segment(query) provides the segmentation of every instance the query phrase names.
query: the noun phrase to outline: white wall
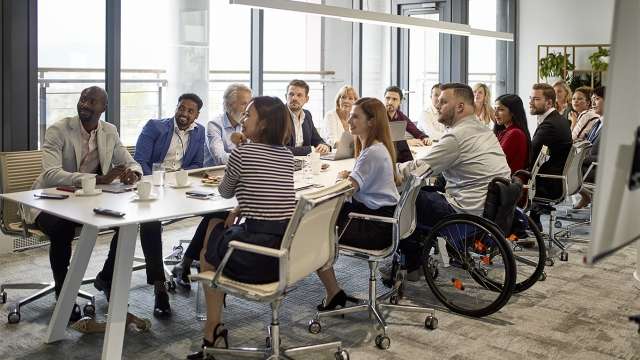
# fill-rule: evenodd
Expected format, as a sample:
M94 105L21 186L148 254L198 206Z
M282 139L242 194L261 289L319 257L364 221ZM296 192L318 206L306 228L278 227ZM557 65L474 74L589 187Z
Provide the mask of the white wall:
M537 81L537 45L548 44L610 44L614 5L614 0L519 0L518 5L519 16L518 21L519 40L518 45L518 93L527 105L531 87ZM530 118L529 125L531 129L535 128L535 122Z

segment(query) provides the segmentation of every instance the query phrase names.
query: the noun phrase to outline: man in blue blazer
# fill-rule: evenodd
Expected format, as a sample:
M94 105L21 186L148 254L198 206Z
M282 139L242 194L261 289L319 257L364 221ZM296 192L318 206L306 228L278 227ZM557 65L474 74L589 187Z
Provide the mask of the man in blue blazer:
M295 156L301 156L309 154L312 146L316 147L316 151L322 154L328 153L331 149L320 136L313 122L311 113L302 107L309 101L309 86L304 80L292 80L288 85L286 94L287 104L292 120L292 131L290 139L287 145Z
M205 131L203 126L195 122L202 106L202 101L196 94L184 94L180 96L174 117L165 119L149 120L145 125L137 141L134 159L141 165L145 176L151 174L153 163L163 163L168 171L186 169L203 168Z
M141 165L144 175L151 175L153 163L163 163L166 169L170 171L199 168L203 167L205 131L203 126L195 122L203 105L202 100L197 95L188 93L180 96L174 117L165 119L149 120L143 129L137 141L134 159ZM162 252L161 233L161 225L160 221L148 222L140 225L141 244L146 260L147 283L155 287L155 296L154 317L168 317L171 312L165 281Z

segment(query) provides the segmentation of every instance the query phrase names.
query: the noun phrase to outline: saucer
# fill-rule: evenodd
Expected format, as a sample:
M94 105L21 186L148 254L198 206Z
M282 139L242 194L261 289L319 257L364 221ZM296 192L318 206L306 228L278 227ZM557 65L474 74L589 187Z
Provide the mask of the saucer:
M133 197L132 201L137 202L141 202L157 200L158 199L158 195L152 192L148 198L140 198L138 194L136 193L134 193L134 197Z
M98 195L102 193L102 189L95 189L93 193L85 193L83 189L79 189L74 192L74 194L77 196L94 196Z
M190 181L183 185L178 185L175 183L173 183L169 184L170 187L178 189L190 187L193 184Z

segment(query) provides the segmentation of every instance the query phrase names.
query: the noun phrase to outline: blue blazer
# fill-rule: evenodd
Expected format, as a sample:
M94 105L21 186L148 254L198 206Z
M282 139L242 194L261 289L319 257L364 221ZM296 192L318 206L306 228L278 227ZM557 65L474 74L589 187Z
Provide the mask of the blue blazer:
M305 115L305 119L302 125L303 139L303 146L295 146L295 141L296 137L293 119L291 121L291 137L286 145L292 152L294 156L303 156L309 154L311 151L311 146L316 146L320 144L326 144L325 142L319 134L313 122L311 113L307 110L303 109Z
M141 165L144 175L148 175L152 173L152 164L163 162L169 149L174 129L174 117L165 119L149 120L144 126L136 144L136 149L134 159ZM182 169L188 169L201 168L203 166L205 135L204 127L200 124L196 123L196 127L191 131L188 145L182 160Z

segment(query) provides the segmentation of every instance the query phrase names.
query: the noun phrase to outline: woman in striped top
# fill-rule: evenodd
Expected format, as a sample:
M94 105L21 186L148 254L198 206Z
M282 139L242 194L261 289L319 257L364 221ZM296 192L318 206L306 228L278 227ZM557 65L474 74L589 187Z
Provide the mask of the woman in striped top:
M201 271L216 270L227 251L229 241L234 240L279 249L284 232L295 207L295 195L293 183L294 161L293 155L284 145L289 136L290 122L289 113L282 101L274 97L256 97L249 104L242 120L243 134L250 142L238 146L232 152L227 163L225 175L219 187L221 197L228 198L235 196L239 206L231 212L225 221L218 219L211 219L205 236L205 243L200 257ZM258 284L274 282L278 280L278 259L241 251L236 251L229 259L224 269L224 275L243 282ZM224 294L218 290L206 287L205 294L207 305L207 319L204 329L203 347L221 346L216 340L224 340L224 347L228 346L226 338L228 331L221 326L221 314ZM189 356L188 359L203 359L202 351ZM240 215L246 220L241 224L234 224Z
M362 98L355 102L349 117L349 130L355 137L355 146L356 162L352 171L344 171L339 174L340 178L349 180L354 190L351 200L345 203L338 217L339 239L340 244L366 249L385 249L391 245L392 237L392 224L358 219L349 220L348 213L353 212L392 217L399 198L397 187L398 179L395 173L395 152L389 129L389 122L385 107L380 100L372 98ZM337 305L344 307L347 301L356 301L348 296L338 285L333 268L318 271L318 275L326 289L326 298L317 308L321 311L335 309Z

